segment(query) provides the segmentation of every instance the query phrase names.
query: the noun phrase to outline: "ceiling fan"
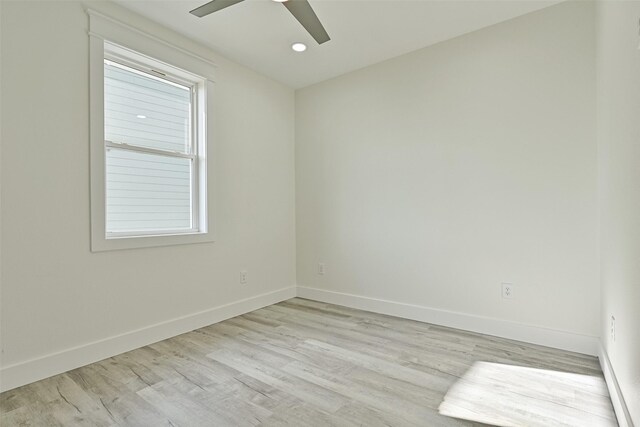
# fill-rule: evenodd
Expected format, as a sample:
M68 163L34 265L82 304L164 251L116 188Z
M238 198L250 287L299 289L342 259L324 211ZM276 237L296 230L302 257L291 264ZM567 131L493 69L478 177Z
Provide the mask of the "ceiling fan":
M274 0L282 3L316 41L319 45L330 40L329 36L311 6L307 0ZM212 13L233 5L244 0L213 0L189 12L197 17L203 17Z

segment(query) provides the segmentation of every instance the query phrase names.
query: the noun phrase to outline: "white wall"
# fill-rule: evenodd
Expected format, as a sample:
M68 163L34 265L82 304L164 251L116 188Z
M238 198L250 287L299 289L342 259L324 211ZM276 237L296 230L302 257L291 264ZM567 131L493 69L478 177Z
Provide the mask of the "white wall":
M0 99L0 365L2 361L3 349L2 341L3 342L2 334L3 326L2 315L3 287L2 282L3 278L2 269L2 225L3 199L2 195L3 191L2 175L2 160L3 132L2 124L3 120L2 103ZM0 98L2 95L2 82L3 56L2 52L3 40L2 28L3 14L3 2L0 1ZM0 383L1 381L1 374L0 376Z
M318 84L296 92L296 151L297 279L300 286L472 314L592 336L600 334L596 201L597 169L595 127L595 50L594 5L568 2L533 13ZM515 283L517 295L513 300L501 299L501 282ZM317 275L317 262L326 262L326 275Z
M640 426L640 57L638 27L640 16L640 1L614 2L599 2L598 15L598 135L600 170L600 193L602 281L602 340L634 424ZM610 335L610 317L615 316L615 342Z
M95 253L90 252L89 202L88 19L82 3L76 1L2 2L2 9L2 219L2 272L2 368L21 366L23 362L247 298L295 285L294 153L294 91L212 53L186 39L111 4L90 2L90 6L171 42L213 59L218 65L215 93L217 109L213 129L216 139L215 162L218 241L214 243ZM248 269L249 284L239 286L239 270Z

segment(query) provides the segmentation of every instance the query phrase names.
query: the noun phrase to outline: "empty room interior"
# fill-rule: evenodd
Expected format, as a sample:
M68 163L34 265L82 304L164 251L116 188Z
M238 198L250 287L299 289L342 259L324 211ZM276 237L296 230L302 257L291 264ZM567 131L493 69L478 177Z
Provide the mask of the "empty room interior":
M640 0L0 0L0 426L43 426L640 426Z

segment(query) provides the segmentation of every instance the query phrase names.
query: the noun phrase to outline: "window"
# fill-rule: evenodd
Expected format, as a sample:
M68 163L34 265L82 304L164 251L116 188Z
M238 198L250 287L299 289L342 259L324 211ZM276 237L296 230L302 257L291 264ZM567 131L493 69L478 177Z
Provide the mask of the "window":
M110 58L104 60L104 113L106 160L106 236L111 237L156 234L171 234L198 231L198 195L197 188L198 160L197 139L193 133L196 107L197 82L185 82L169 77L168 73L156 70L148 72L141 66L135 68L119 63L117 59Z
M202 76L198 70L210 75L213 67L204 59L89 10L91 33L90 84L91 108L91 206L92 250L96 251L212 241L212 195L211 162L207 155L211 148L208 116L211 110L211 79ZM133 49L143 48L145 53Z

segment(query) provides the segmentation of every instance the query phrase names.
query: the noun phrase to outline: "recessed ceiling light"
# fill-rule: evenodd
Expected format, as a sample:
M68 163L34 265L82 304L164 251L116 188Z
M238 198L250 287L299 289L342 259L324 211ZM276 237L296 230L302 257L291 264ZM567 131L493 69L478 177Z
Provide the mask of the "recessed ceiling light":
M288 1L289 0L273 0L273 1L281 3Z
M145 119L148 118L144 115L137 115L136 117L140 119Z
M297 43L293 43L291 47L294 51L298 52L302 52L306 50L307 48L307 47L304 43L296 42Z

